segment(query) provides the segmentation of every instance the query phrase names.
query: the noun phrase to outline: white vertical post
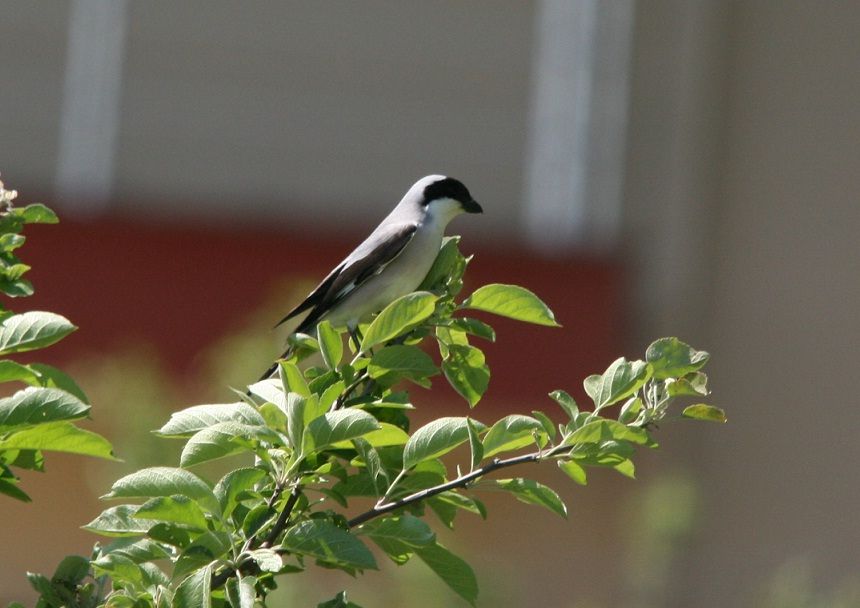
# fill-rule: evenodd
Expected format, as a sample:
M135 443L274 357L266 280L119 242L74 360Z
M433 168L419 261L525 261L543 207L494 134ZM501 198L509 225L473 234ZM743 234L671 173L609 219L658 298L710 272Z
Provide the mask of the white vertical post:
M71 0L70 7L67 59L61 116L56 187L56 197L84 213L95 213L107 205L112 190L120 105L121 85L128 0Z
M524 220L528 242L539 250L553 251L577 246L606 247L614 243L619 230L624 171L630 55L634 9L632 0L539 0L538 5L529 140L527 147Z

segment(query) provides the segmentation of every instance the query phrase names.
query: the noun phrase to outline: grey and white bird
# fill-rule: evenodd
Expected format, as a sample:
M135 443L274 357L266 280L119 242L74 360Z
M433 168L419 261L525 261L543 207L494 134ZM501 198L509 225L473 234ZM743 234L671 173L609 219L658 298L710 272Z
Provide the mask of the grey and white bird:
M303 313L307 314L294 331L309 334L324 318L338 328L346 328L353 334L359 324L394 300L415 290L423 281L439 252L447 224L461 213L483 213L482 208L473 198L463 183L456 179L440 175L431 175L418 180L395 207L363 242L335 267L309 295L280 321L279 325ZM265 379L272 376L278 367L276 363L261 377Z

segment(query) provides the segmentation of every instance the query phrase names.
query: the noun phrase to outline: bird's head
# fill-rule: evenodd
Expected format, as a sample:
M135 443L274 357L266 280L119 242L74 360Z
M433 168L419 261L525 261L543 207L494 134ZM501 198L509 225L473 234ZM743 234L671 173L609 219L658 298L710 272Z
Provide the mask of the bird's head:
M464 184L455 178L438 175L433 175L422 178L412 188L418 202L428 213L443 217L449 220L462 213L483 213L482 207L474 199Z

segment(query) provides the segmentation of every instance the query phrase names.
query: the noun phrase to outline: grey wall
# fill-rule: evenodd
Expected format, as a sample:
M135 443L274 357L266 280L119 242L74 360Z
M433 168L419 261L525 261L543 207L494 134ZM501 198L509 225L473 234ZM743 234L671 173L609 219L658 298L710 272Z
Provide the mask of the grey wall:
M130 2L115 187L118 200L164 207L159 213L290 220L297 216L310 223L331 216L334 206L341 220L374 223L417 178L433 172L461 176L490 210L483 225L500 232L516 217L522 186L522 167L528 95L533 3L515 0L462 3L450 0L411 4L381 1L356 3L195 1L179 2ZM0 150L0 164L19 189L44 192L53 180L64 60L66 3L15 3L0 6L0 82L14 82L13 97L0 99L0 129L6 141Z
M673 606L763 605L754 597L783 566L795 559L808 561L815 586L824 589L858 577L860 530L855 514L860 500L859 449L856 434L860 421L855 384L860 323L860 3L760 2L649 2L640 4L628 185L629 253L636 275L635 326L638 336L681 331L713 353L711 375L715 401L729 410L729 425L687 434L686 455L702 497L699 527L676 562ZM787 585L805 587L800 572Z

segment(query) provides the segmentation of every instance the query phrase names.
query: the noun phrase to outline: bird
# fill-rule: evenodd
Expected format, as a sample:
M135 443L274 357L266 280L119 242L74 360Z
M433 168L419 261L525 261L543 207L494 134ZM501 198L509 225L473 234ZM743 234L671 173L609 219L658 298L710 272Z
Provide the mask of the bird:
M346 328L355 341L359 323L381 310L394 300L415 290L427 275L440 249L448 222L463 213L480 214L484 211L463 183L457 179L441 175L428 175L415 182L395 207L366 238L329 273L305 298L279 321L276 326L307 312L293 333L311 333L322 320L328 320L335 328ZM279 367L277 361L262 375L261 380L272 377ZM291 351L289 347L281 358L289 358Z

